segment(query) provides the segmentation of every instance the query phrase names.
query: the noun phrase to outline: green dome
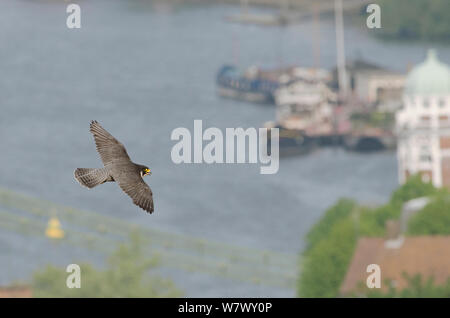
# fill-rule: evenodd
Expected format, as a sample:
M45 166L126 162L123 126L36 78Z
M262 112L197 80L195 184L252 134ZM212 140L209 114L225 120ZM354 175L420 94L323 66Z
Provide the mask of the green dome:
M450 94L450 68L445 64L438 60L435 50L429 50L427 56L426 60L415 67L412 70L409 74L406 80L405 93L409 95L446 95Z

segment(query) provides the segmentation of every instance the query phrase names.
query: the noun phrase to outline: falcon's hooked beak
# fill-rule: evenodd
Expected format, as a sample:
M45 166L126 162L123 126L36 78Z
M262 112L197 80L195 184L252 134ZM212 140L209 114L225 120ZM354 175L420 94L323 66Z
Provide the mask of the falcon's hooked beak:
M146 168L145 170L144 168L144 175L143 173L144 176L153 174L151 173L151 169Z

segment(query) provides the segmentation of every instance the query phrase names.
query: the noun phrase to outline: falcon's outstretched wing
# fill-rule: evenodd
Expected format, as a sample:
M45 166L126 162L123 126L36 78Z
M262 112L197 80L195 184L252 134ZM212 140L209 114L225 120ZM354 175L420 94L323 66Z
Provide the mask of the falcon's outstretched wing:
M93 135L95 140L96 148L100 156L102 161L105 166L115 161L122 160L130 160L125 148L122 144L109 133L96 121L92 121L90 125L90 131Z
M134 204L140 207L151 214L154 210L154 208L152 192L150 188L138 174L128 174L126 175L122 174L116 181L119 185L122 190L132 198Z

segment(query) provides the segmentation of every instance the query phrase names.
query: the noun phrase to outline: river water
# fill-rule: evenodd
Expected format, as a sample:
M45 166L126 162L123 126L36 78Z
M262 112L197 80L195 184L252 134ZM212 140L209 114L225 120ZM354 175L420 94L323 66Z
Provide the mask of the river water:
M80 1L82 12L82 29L69 31L66 26L66 4L50 1L3 0L0 4L0 186L62 204L117 217L149 227L235 245L297 254L304 246L304 235L328 207L341 197L350 197L366 203L384 203L397 185L396 161L394 151L367 155L323 148L307 156L281 159L278 175L259 175L259 165L174 165L170 159L172 129L179 127L193 128L193 119L202 119L204 127L257 127L274 118L274 108L222 99L216 96L214 79L216 71L224 63L236 60L243 66L254 64L268 67L291 64L312 65L312 23L308 21L284 28L229 24L223 17L240 11L238 7L215 5L184 5L172 6L141 1L110 0ZM153 187L156 212L150 216L135 207L115 184L103 185L89 192L72 179L75 167L97 167L101 165L88 129L91 119L96 119L126 146L133 160L150 166L154 174L145 180ZM363 26L346 23L346 43L348 58L358 56L396 70L404 71L409 63L417 63L423 59L427 46L423 44L383 43L371 37ZM47 257L44 251L30 251L26 238L0 232L0 261L4 262L0 276L0 285L27 278L40 264L50 260L62 261L57 252ZM173 273L174 281L190 296L295 296L295 291L248 285L197 274ZM324 20L321 26L321 63L325 68L335 65L335 37L333 20ZM441 59L450 62L450 48L437 46ZM70 259L71 253L64 250L64 259Z

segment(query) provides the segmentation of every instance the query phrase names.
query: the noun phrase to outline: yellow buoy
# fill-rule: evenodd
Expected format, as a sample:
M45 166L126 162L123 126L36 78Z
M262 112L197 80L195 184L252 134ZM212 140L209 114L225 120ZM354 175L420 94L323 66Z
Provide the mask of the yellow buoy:
M49 220L47 228L45 233L47 237L54 239L59 239L64 237L64 232L61 228L61 225L59 221L56 217L53 217Z

